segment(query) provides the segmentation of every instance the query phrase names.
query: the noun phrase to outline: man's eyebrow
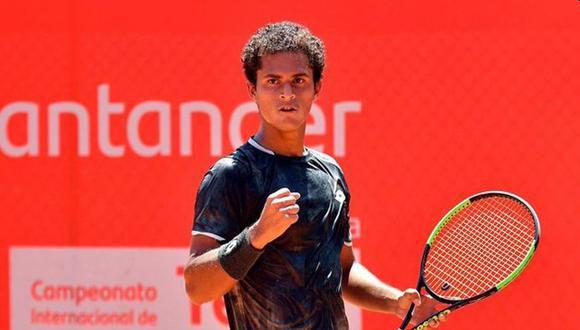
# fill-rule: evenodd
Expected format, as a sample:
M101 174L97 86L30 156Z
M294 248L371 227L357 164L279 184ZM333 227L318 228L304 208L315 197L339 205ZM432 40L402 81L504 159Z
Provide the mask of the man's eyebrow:
M269 74L265 74L264 77L269 78L280 78L283 76L278 74L272 73L267 73ZM308 76L308 74L304 72L300 72L293 75L291 76L294 77L299 77Z

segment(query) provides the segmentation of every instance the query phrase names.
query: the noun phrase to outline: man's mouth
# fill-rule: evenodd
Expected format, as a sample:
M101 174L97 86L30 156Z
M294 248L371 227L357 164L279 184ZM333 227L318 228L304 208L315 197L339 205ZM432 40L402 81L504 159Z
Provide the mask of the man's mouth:
M295 107L289 106L283 106L279 108L280 111L285 112L293 112L297 110Z

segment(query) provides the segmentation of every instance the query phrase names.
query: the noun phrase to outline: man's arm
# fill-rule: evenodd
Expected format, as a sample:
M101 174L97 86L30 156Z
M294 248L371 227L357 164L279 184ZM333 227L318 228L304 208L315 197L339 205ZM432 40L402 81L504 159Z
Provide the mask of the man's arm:
M186 264L184 276L185 277L186 291L191 301L196 304L199 304L213 300L225 294L234 286L237 281L228 275L220 264L218 257L218 249L220 245L216 239L202 235L193 235L191 242L190 255Z
M238 279L242 277L254 263L257 257L253 251L255 257L248 261L247 255L237 253L238 251L251 249L255 251L262 250L267 244L281 235L294 223L298 220L299 207L296 203L301 194L291 192L285 187L268 196L260 217L254 224L231 241L221 246L215 239L201 235L194 235L192 239L189 259L186 264L184 275L186 290L191 301L195 304L199 304L213 300L223 295L233 288Z
M395 315L402 319L406 316L407 311L412 303L418 305L410 322L415 323L424 319L436 311L437 302L431 298L419 295L417 291L413 289L409 289L402 291L382 282L361 264L356 262L352 248L346 245L342 247L341 256L341 261L343 272L343 277L342 286L344 299L367 310L377 311ZM439 323L431 323L430 327L437 327Z

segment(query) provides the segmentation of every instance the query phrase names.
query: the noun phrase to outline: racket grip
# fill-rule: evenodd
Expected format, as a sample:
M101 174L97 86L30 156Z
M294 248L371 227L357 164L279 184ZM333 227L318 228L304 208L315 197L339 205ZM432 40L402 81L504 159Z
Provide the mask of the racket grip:
M401 325L398 330L403 330L406 328L410 321L414 311L415 305L416 304L412 303Z

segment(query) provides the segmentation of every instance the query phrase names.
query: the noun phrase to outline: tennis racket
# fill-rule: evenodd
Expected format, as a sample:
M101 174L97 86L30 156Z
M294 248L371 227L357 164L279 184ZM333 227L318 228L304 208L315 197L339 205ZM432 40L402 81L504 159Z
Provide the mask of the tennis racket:
M516 278L530 261L538 246L540 234L539 220L533 208L521 198L513 194L500 191L488 191L469 197L447 213L434 229L427 242L422 258L417 292L424 288L434 299L449 305L444 309L433 314L412 328L418 330L427 328L430 321L439 319L442 315L446 315L459 308L488 297L504 288ZM404 330L410 322L415 307L413 303L398 330Z

